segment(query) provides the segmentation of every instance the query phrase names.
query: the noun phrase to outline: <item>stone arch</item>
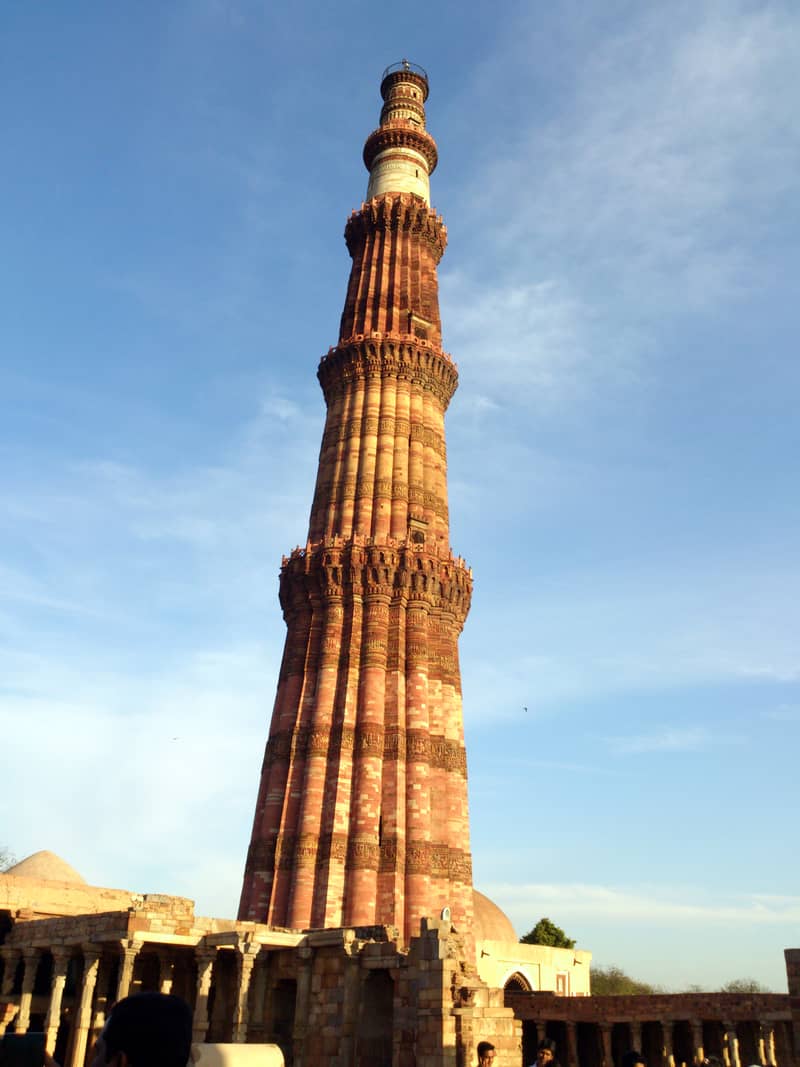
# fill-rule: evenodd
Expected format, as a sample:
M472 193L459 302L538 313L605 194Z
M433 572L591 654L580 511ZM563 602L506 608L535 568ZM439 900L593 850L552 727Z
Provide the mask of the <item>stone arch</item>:
M504 992L512 992L510 993L524 992L528 993L533 991L533 986L525 974L520 971L516 971L507 976L503 984Z

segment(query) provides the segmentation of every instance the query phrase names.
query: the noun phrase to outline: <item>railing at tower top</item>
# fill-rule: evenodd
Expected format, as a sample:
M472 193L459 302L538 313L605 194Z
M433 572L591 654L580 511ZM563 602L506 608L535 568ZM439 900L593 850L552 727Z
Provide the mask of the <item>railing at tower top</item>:
M381 78L382 83L390 74L403 71L413 73L421 77L428 83L428 75L424 68L418 65L412 63L405 59L390 65L383 71Z

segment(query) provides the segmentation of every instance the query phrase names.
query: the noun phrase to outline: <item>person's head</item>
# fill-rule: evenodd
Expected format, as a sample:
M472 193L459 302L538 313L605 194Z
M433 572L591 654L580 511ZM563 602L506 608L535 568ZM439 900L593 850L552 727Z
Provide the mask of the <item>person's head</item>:
M623 1055L621 1059L620 1067L646 1067L645 1059L640 1051L636 1050L630 1050Z
M477 1054L480 1067L492 1067L496 1054L495 1048L489 1041L480 1041L477 1046Z
M556 1048L556 1044L554 1040L548 1038L544 1038L538 1043L537 1050L537 1061L538 1067L544 1067L555 1059Z
M190 1055L192 1035L192 1012L188 1005L178 996L156 993L141 993L124 998L113 1006L96 1044L91 1067L186 1067Z

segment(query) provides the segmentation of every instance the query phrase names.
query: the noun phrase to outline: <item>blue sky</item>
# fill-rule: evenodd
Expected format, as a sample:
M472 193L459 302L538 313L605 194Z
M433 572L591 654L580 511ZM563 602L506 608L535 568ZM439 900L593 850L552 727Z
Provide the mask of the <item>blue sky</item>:
M349 267L342 226L367 189L360 148L378 119L381 69L404 55L428 68L428 124L440 147L431 200L447 221L450 243L439 272L445 343L459 365L461 384L448 414L452 546L475 568L475 598L461 643L476 885L504 907L521 933L547 914L605 963L672 988L749 976L784 991L783 948L800 944L797 753L800 748L800 551L798 547L798 214L800 14L793 2L498 3L480 11L434 0L420 13L347 0L335 5L209 0L100 5L77 3L16 5L5 12L0 93L3 132L0 491L0 727L4 739L3 840L19 857L49 847L94 883L192 896L202 914L234 914L284 633L276 593L281 555L305 539L324 410L315 365L336 338Z

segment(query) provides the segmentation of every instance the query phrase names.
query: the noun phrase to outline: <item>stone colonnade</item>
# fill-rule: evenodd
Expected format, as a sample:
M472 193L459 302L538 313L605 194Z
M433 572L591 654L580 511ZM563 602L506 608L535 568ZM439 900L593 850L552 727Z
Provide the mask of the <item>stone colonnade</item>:
M106 941L48 945L41 927L58 922L62 927L70 920L58 919L17 925L14 936L19 942L28 934L37 936L38 945L3 944L0 948L0 1036L8 1030L21 1034L31 1030L44 1031L47 1051L65 1067L82 1067L113 1003L131 993L148 991L173 992L183 997L194 1009L194 1041L271 1041L274 1037L262 1010L268 998L270 978L278 982L286 962L291 970L293 949L303 935L277 932L269 945L257 941L250 930L242 934L232 931L169 939L164 942L140 937L121 937ZM253 974L257 975L261 996L252 997Z
M787 997L776 994L739 995L727 994L684 994L628 997L596 996L585 998L561 998L507 991L506 1000L523 1024L523 1063L533 1063L537 1041L546 1036L557 1040L557 1055L563 1067L618 1067L624 1054L633 1048L641 1052L649 1067L697 1067L707 1056L716 1055L725 1067L793 1067L796 1063Z
M65 1067L85 1067L90 1050L114 1002L129 993L159 990L179 994L193 1007L194 1042L265 1042L280 1045L288 1067L330 1062L345 1067L473 1067L477 1041L488 1037L509 1066L520 1064L522 1027L503 1001L503 990L490 990L465 960L463 941L444 920L423 919L421 934L404 949L395 930L384 927L350 928L303 933L275 930L256 924L209 920L205 929L184 930L182 922L160 923L156 913L144 920L133 912L93 916L94 932L105 935L87 941L85 917L36 920L17 923L0 950L0 1031L45 1031L47 1049ZM85 935L69 941L69 933Z

